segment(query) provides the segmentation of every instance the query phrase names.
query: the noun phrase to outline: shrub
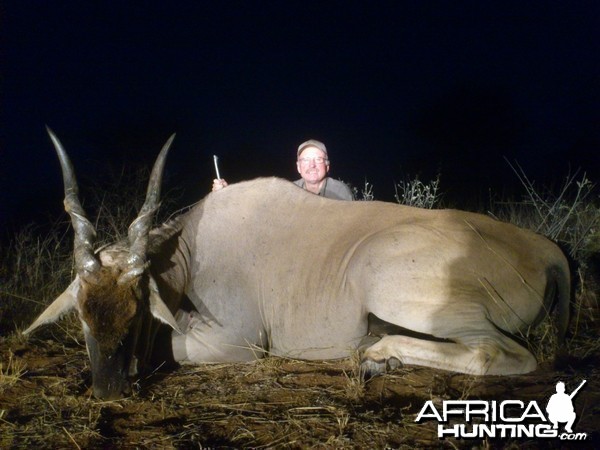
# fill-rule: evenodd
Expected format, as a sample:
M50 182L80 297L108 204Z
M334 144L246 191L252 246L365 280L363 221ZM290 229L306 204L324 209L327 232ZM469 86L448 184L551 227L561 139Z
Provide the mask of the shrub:
M439 191L440 175L438 174L437 178L427 183L422 182L418 177L402 181L395 186L395 198L398 204L428 209L439 208L442 195Z
M352 186L351 189L353 193L355 200L362 201L372 201L375 199L373 189L373 185L365 179L364 185L360 190L356 187Z

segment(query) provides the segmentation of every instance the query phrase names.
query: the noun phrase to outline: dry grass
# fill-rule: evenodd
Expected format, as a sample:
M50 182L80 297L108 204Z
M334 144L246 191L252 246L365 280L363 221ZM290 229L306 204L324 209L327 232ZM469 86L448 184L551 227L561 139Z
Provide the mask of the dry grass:
M72 251L71 237L67 235L66 223L56 223L52 226L50 232L43 232L32 226L27 227L16 234L11 242L4 247L0 246L0 330L8 331L27 322L46 305L69 283L72 277L71 267Z
M3 392L17 383L26 372L26 365L20 360L15 358L13 353L9 350L7 362L0 361L0 392Z
M525 193L520 201L509 201L495 202L494 209L490 214L503 220L534 231L543 235L556 242L562 243L571 256L580 262L592 254L597 253L600 248L593 245L598 236L597 228L600 223L600 208L592 202L596 186L587 178L585 173L578 178L578 173L567 176L556 192L543 186L537 186L533 181L529 179L520 166L517 164L511 167L523 185Z

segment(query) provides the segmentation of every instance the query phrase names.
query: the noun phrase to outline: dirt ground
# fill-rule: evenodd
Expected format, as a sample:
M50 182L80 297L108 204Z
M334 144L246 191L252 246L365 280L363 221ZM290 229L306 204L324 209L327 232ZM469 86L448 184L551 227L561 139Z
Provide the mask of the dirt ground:
M74 325L70 330L55 325L27 341L16 333L0 339L0 448L140 448L145 449L166 448L374 448L598 448L600 436L599 405L600 400L599 351L595 340L577 348L558 371L550 361L545 362L533 373L522 376L500 377L476 377L418 367L405 367L363 383L356 375L356 359L322 362L310 362L271 358L251 363L183 367L139 380L131 397L119 401L99 402L90 393L90 372L84 346ZM558 381L564 381L570 393L584 378L588 381L573 400L578 419L573 431L586 433L586 440L575 443L552 439L532 438L438 439L436 420L414 421L426 402L431 399L438 408L444 400L463 400L467 399L536 401L543 410Z

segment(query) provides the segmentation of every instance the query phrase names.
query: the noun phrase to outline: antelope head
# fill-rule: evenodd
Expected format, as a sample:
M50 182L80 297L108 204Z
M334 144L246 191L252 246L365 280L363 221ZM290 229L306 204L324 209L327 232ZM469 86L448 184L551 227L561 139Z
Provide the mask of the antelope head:
M94 396L103 399L117 399L130 392L130 377L137 373L138 363L143 363L151 350L153 339L146 335L157 327L152 326L153 317L177 330L177 324L172 314L160 296L157 284L148 270L149 264L147 253L149 234L153 218L159 204L162 175L167 154L175 135L171 136L162 148L151 173L145 201L137 217L128 228L128 242L113 245L98 253L94 253L95 229L87 218L79 200L78 187L72 164L61 143L51 130L47 128L60 162L63 177L65 197L64 202L65 210L70 216L74 232L74 256L76 276L69 286L23 333L27 335L42 325L54 322L73 309L77 311L83 330L91 367Z

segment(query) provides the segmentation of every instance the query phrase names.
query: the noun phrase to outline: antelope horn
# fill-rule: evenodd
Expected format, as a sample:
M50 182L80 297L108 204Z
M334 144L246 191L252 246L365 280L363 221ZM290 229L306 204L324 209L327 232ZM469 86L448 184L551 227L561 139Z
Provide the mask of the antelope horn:
M78 187L72 164L61 143L52 130L46 126L47 131L54 145L61 167L63 178L65 196L64 203L66 212L70 215L72 224L74 231L74 254L76 269L77 273L83 278L97 271L100 267L100 263L94 255L93 246L96 236L96 232L93 226L86 216L78 197Z
M170 147L175 137L174 133L164 145L153 167L148 185L146 197L145 201L137 217L130 225L128 231L128 238L130 247L128 261L128 268L122 275L119 281L123 282L137 276L141 275L145 269L148 238L154 215L159 205L160 193L163 171L167 155Z

